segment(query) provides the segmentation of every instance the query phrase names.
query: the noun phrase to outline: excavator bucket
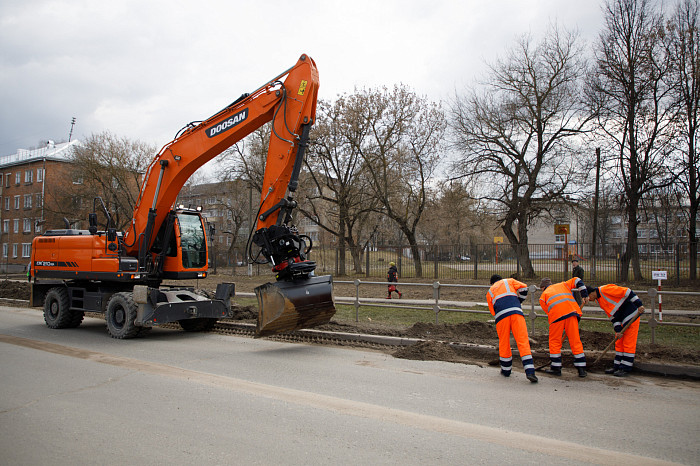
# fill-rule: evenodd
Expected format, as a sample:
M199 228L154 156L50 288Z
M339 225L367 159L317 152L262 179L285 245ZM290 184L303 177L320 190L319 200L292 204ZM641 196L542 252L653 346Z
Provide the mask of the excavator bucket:
M258 300L259 310L257 322L256 335L258 337L318 326L329 322L336 311L333 300L332 291L332 278L329 274L324 276L267 283L256 288L255 292Z

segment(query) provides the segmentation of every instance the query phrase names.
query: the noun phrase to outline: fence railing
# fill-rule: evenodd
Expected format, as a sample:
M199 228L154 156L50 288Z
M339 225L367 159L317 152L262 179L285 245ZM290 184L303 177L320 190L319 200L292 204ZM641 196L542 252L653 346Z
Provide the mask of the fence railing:
M322 273L331 273L337 276L356 276L385 278L390 262L396 262L400 278L426 278L438 280L487 279L495 272L505 277L516 274L522 276L526 264L522 264L514 248L506 244L482 244L467 246L454 245L442 246L419 246L420 272L410 246L371 248L362 252L359 258L347 251L344 257L336 250L312 253L312 259L316 260ZM532 244L528 245L529 261L535 274L540 277L548 276L555 281L571 278L571 259L577 258L584 270L584 280L593 283L622 282L621 277L626 275L629 282L634 282L632 263L628 264L628 273L623 275L623 256L625 246L621 244L597 245L596 255L592 255L592 244ZM641 269L643 279L634 283L653 284L651 271L666 270L669 284L679 285L690 278L690 264L686 243L678 243L661 251L659 244L639 244ZM696 277L700 277L700 254L697 263Z
M355 293L349 302L341 297L335 298L338 303L354 305L355 311L355 318L359 323L359 311L362 306L371 307L409 309L430 311L434 312L435 324L439 323L440 312L449 312L483 314L490 314L489 310L473 309L481 303L448 301L440 298L440 291L445 288L460 289L482 289L485 295L490 286L480 285L442 284L440 282L426 283L401 282L401 288L419 287L423 288L428 287L432 288L433 298L428 300L394 300L390 303L383 303L381 299L373 298L360 298L360 288L366 286L389 285L389 282L371 281L363 281L358 278L353 281L347 281L335 280L334 283L354 285ZM634 290L639 295L647 295L649 299L649 305L644 307L649 311L649 319L645 323L650 327L650 343L656 343L656 327L665 326L691 327L700 328L700 323L665 321L659 319L655 305L658 295L670 294L700 297L700 292L660 292L654 288L646 290ZM536 312L539 307L539 288L535 285L530 285L528 290L529 304L523 303L523 312L530 320L532 332L535 328L536 320L541 317L547 318L546 314ZM582 320L610 322L603 311L597 308L584 307L585 314L599 313L604 317L583 316ZM700 316L700 310L686 311L687 316Z

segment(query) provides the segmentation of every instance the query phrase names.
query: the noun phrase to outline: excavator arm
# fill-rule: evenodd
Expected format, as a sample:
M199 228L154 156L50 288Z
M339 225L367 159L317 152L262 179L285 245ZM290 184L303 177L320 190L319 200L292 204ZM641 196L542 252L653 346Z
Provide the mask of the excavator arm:
M249 95L245 95L205 121L185 129L174 140L163 147L149 165L132 221L124 241L126 254L144 259L184 184L196 170L234 144L266 123L273 122L265 170L260 210L264 215L257 221L257 229L279 225L295 203L285 197L288 191L294 192L303 159L304 139L308 138L308 131L315 118L315 114L319 81L315 62L309 57L303 54L296 65L271 80ZM139 263L141 268L146 267L145 263Z

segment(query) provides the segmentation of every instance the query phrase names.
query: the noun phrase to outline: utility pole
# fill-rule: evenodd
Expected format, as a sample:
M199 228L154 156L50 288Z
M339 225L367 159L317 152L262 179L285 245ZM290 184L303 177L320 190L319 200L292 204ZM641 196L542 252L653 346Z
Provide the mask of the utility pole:
M70 133L69 134L69 141L67 142L70 142L72 138L72 134L74 126L76 122L76 117L72 117Z
M596 180L594 198L593 227L592 250L592 265L591 274L592 278L595 278L596 272L596 249L597 239L598 217L599 189L600 179L600 175L601 153L600 148L596 148Z

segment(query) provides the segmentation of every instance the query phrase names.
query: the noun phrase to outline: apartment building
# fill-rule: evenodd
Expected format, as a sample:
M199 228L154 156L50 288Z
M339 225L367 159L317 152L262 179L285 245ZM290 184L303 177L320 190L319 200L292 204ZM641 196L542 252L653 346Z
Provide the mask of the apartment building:
M68 178L70 158L74 147L80 142L76 140L68 143L55 143L51 140L43 147L36 149L19 149L17 153L0 157L0 241L1 247L0 270L4 273L16 273L24 271L30 259L32 239L47 229L59 227L58 222L46 207L46 199L51 198L52 188L57 186Z

